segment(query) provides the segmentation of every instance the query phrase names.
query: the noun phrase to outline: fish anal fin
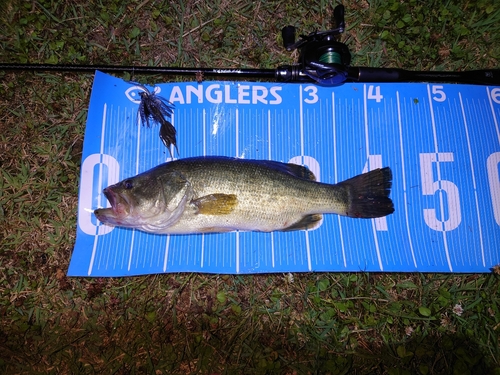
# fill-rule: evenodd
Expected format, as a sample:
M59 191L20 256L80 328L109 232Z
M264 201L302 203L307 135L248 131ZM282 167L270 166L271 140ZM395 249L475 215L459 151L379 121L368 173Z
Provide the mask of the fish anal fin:
M282 231L306 230L307 230L316 228L319 224L322 218L322 214L309 214L311 215L306 215L300 219L300 220L293 224L281 230Z
M211 194L192 200L191 202L197 209L197 214L210 215L226 215L232 212L235 208L238 202L236 195L232 194L219 194Z

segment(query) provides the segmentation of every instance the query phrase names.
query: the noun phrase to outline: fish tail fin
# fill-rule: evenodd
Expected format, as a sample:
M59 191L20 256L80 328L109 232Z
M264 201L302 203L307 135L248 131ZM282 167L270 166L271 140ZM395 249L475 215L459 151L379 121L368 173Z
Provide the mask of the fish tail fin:
M386 216L394 212L394 206L392 201L389 197L390 191L392 184L392 173L390 167L386 167L381 169L376 169L369 172L354 177L339 184L348 187L349 200L348 209L346 215L350 217L361 218L374 218Z

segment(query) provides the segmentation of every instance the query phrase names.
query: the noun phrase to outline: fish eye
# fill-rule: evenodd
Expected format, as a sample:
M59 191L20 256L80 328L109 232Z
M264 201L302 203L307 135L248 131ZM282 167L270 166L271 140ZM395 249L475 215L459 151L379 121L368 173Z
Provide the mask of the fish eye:
M133 188L133 184L131 180L126 180L124 181L123 182L123 187L128 190Z

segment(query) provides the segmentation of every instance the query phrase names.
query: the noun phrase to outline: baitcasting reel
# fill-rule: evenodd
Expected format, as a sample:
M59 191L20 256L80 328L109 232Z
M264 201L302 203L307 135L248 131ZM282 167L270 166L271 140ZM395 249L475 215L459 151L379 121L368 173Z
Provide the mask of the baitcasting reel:
M284 47L289 51L297 49L300 51L299 60L299 65L301 68L301 72L319 84L327 86L338 85L346 81L348 76L348 70L351 60L351 55L347 46L338 40L337 36L344 32L345 26L343 5L337 5L334 10L334 22L335 28L327 31L317 32L313 32L306 36L302 34L300 40L296 42L295 37L296 30L294 26L287 26L282 29L282 34Z
M292 66L288 65L276 68L275 76L278 81L291 82L308 82L312 81L324 86L333 86L340 85L346 82L444 82L465 83L489 85L500 85L500 69L489 69L457 72L439 71L413 71L396 68L384 68L354 67L350 66L351 60L351 55L347 46L338 40L338 36L345 31L344 5L337 5L334 10L334 19L335 29L319 32L313 32L306 36L302 35L300 40L295 43L295 27L287 26L282 29L282 34L284 46L289 52L298 48L300 52L298 63Z

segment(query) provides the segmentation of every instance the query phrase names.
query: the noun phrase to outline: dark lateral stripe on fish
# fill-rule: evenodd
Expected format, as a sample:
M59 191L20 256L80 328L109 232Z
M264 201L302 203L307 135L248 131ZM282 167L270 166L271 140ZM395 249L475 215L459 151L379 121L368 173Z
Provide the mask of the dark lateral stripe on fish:
M390 167L386 167L381 169L377 169L354 177L339 184L348 186L350 206L346 216L357 218L374 218L386 216L394 212L394 206L392 201L389 197L390 191L392 184L392 173Z

